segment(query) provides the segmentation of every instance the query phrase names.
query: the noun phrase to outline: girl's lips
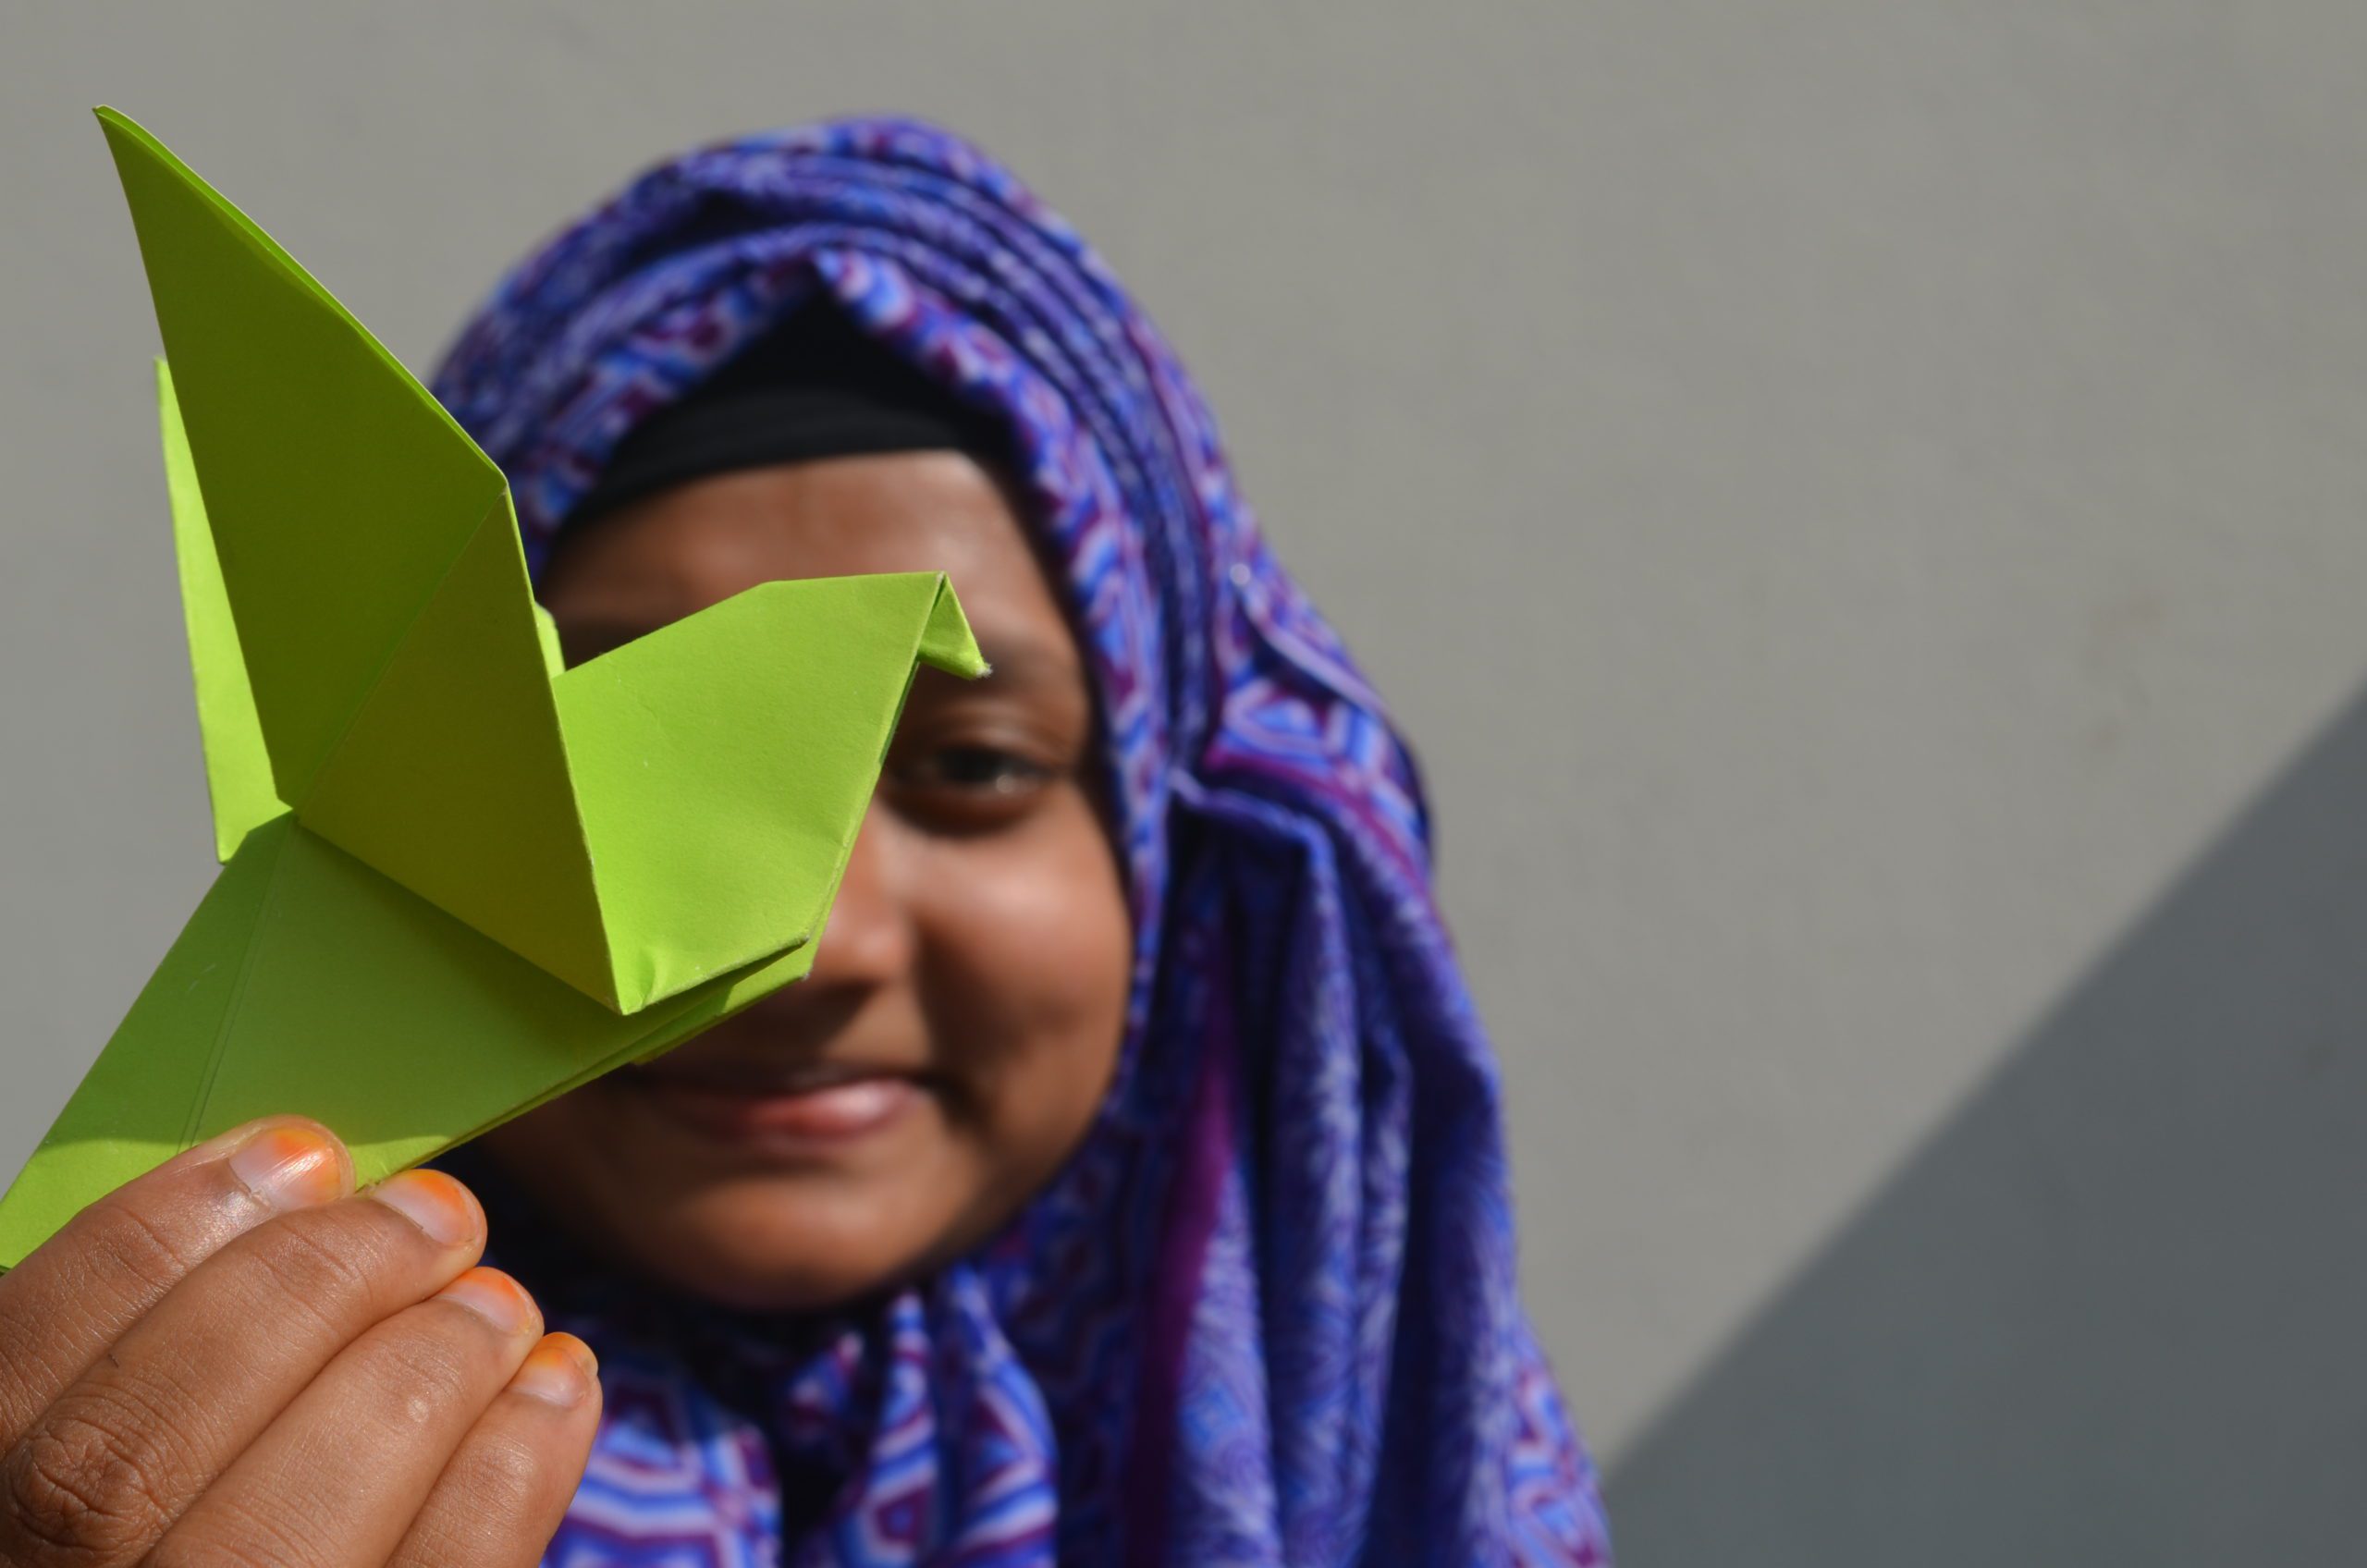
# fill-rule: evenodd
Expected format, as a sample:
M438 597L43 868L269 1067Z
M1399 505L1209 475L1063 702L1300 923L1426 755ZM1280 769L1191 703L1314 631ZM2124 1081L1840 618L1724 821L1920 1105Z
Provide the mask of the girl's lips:
M839 1078L793 1088L723 1084L653 1072L629 1075L629 1085L656 1109L705 1134L744 1143L806 1145L849 1142L882 1129L917 1107L925 1091L912 1078L889 1075Z

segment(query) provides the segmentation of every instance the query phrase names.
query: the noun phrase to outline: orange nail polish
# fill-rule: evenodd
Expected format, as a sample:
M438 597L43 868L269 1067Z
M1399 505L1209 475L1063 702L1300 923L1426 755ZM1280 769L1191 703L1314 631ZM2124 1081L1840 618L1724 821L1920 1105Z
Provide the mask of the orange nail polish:
M227 1162L231 1172L265 1206L277 1211L330 1202L342 1195L346 1182L346 1167L333 1140L308 1126L282 1124L251 1134L230 1154Z
M555 1333L543 1338L512 1378L512 1387L521 1392L562 1407L580 1404L591 1392L597 1378L597 1360L585 1343L571 1334Z
M503 1334L519 1334L540 1329L540 1311L522 1287L501 1270L480 1266L467 1270L437 1294L476 1313Z
M447 1246L461 1244L481 1236L484 1224L483 1213L472 1194L456 1179L438 1171L421 1170L399 1173L370 1190L368 1196L405 1216L435 1242Z

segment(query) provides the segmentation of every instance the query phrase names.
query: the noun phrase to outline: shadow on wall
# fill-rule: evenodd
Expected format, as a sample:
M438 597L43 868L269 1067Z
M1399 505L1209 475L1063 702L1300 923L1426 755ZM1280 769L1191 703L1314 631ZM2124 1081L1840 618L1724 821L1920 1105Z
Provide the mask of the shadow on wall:
M1610 1502L1623 1568L1901 1565L2336 1563L2367 1562L2367 698L2358 700L2081 982L1950 1122L1654 1425L1610 1478Z

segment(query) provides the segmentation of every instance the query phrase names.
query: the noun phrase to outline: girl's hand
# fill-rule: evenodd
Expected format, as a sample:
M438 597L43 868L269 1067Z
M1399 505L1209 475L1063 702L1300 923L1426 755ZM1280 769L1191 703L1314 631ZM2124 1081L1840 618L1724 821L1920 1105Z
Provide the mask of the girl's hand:
M461 1184L437 1172L410 1171L356 1196L345 1148L316 1123L279 1117L245 1126L178 1157L94 1204L0 1281L0 1562L15 1568L104 1568L116 1564L308 1568L532 1565L558 1525L583 1468L600 1405L591 1354L573 1336L542 1333L539 1309L506 1274L473 1266L484 1243L484 1213Z

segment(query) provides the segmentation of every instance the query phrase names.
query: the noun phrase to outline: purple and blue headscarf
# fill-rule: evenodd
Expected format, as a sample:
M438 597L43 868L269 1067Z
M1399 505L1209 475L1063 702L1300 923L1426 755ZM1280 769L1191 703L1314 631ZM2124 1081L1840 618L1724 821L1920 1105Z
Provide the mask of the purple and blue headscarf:
M546 1560L557 1564L1585 1564L1609 1561L1595 1478L1519 1305L1496 1071L1431 894L1426 812L1410 756L1340 642L1267 550L1192 381L1096 254L1008 172L952 135L904 119L849 119L710 146L653 170L524 262L470 324L435 382L437 394L510 477L532 562L538 564L620 439L808 301L825 298L881 343L1013 432L1016 469L1096 687L1136 939L1127 1039L1112 1093L1081 1152L993 1244L925 1283L827 1321L749 1318L663 1300L581 1259L517 1263L556 1325L581 1332L601 1354L608 1405L583 1486Z

